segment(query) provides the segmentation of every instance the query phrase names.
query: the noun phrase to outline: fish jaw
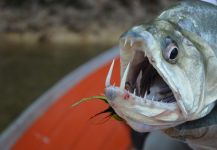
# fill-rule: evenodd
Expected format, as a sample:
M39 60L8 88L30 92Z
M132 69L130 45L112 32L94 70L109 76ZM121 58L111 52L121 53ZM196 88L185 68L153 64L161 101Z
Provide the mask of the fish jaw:
M169 127L174 126L183 122L182 120L180 112L176 103L164 104L166 103L154 101L145 97L139 97L130 92L126 90L122 90L121 88L113 86L108 86L110 87L106 87L105 92L106 97L108 98L108 102L110 105L118 115L122 117L129 125L137 131L142 132L146 132L158 129L168 128Z
M175 126L183 122L183 118L181 118L180 110L179 109L176 102L172 103L166 103L159 101L154 101L154 97L150 98L147 95L147 94L142 97L136 96L135 93L131 93L128 91L124 89L123 84L126 80L126 74L128 73L130 64L129 63L126 69L125 68L125 72L123 75L120 85L120 87L112 86L110 85L110 81L114 64L114 61L113 61L106 79L106 84L105 95L108 99L108 102L110 105L118 115L124 119L132 128L139 132L146 132L154 130L167 128L173 126Z
M143 98L135 95L126 90L122 90L118 87L112 86L108 87L107 87L105 91L105 94L107 97L111 106L120 108L121 111L122 107L124 108L122 109L129 109L138 110L135 112L138 112L143 115L149 117L157 117L157 119L159 115L166 112L170 113L172 112L176 112L178 108L176 103L169 103L167 104L159 101L155 101L152 99L148 99L145 95ZM178 119L178 116L171 114L171 119L163 118L158 120L166 121L169 120L174 121Z
M134 129L140 132L145 132L149 130L161 129L170 127L175 126L184 122L200 117L201 113L195 114L197 107L193 107L198 104L198 101L195 101L191 86L191 83L179 67L176 66L176 64L170 64L162 58L161 46L158 41L158 36L157 36L151 32L156 33L157 29L155 28L151 29L152 32L148 31L145 26L136 26L123 35L120 40L121 73L122 79L119 87L111 86L110 84L110 80L112 73L112 69L114 65L114 60L109 71L106 81L106 85L105 94L107 97L109 103L116 113L121 117ZM146 94L142 96L137 96L134 92L126 90L125 87L129 72L134 64L130 64L138 51L141 52L151 65L157 72L164 81L170 88L175 98L175 102L171 103L166 103L162 101L157 100L156 101L154 97L146 96Z

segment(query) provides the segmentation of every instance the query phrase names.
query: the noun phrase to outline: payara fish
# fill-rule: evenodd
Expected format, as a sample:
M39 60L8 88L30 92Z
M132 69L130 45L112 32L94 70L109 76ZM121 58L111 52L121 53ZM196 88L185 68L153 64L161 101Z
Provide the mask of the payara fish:
M107 75L105 94L110 105L119 116L125 120L128 125L138 132L147 132L159 129L165 129L183 124L186 122L197 120L206 116L215 108L215 102L217 99L217 13L217 6L201 1L185 1L177 4L164 11L154 20L148 23L141 25L135 26L123 34L120 38L121 81L120 86L111 86L110 79L112 75L112 69L114 65L114 60Z

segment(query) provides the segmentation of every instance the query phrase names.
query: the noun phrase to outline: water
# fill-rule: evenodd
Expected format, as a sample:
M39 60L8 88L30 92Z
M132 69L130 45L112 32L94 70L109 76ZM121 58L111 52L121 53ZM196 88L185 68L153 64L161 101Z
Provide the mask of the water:
M9 43L5 43L0 45L0 92L1 90L0 99L0 131L6 128L15 118L19 116L22 111L26 108L37 98L53 85L65 75L89 59L106 50L112 46L110 45L93 45L71 46L46 44L40 45L13 44Z

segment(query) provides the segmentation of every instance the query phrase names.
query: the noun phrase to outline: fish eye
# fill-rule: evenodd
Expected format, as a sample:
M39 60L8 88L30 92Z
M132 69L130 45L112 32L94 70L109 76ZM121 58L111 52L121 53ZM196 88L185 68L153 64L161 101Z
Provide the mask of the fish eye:
M175 43L171 42L173 43L168 44L167 46L163 51L163 55L164 59L168 61L170 63L175 63L176 61L176 59L178 55L178 50L179 52L178 48Z

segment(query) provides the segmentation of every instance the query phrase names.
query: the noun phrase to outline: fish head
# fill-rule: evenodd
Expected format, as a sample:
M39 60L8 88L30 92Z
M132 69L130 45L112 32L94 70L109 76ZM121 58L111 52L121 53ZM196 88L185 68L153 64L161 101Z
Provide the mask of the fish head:
M120 39L121 80L120 87L110 85L110 79L112 74L113 62L109 71L106 81L105 95L107 96L109 104L119 116L123 118L133 129L140 132L144 132L172 127L190 120L194 120L202 117L209 113L213 107L213 104L205 105L205 101L206 81L205 83L206 69L204 60L199 48L192 40L185 36L179 27L165 20L156 20L150 24L135 26L133 27L122 35Z

